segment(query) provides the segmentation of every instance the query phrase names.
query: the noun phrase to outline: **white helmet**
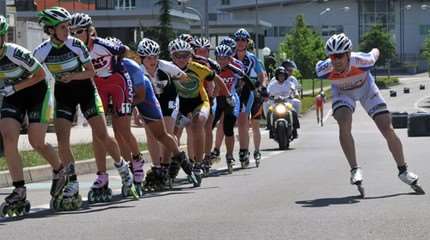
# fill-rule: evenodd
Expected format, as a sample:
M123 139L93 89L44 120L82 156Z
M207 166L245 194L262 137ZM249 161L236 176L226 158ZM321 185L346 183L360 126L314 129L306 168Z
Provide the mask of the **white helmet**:
M91 17L87 14L83 13L75 13L71 16L70 27L73 28L85 28L93 24L92 21Z
M233 52L232 50L229 46L225 45L220 45L216 47L215 52L215 56L218 57L229 57L233 56Z
M327 55L338 54L349 52L352 50L352 43L350 39L343 33L339 34L336 34L329 38L327 42L326 41L325 50Z
M143 38L139 43L137 48L137 52L139 56L143 57L148 56L158 56L160 53L160 47L158 43L148 38Z
M196 48L205 48L209 49L210 47L210 41L208 39L203 37L198 37L200 38L195 38L193 42L192 43L193 47Z
M172 54L176 52L192 52L193 50L190 44L183 40L178 39L174 39L176 40L171 41L168 46L170 54Z
M108 36L104 39L111 42L115 44L116 45L123 45L122 41L119 39L115 37L109 36Z

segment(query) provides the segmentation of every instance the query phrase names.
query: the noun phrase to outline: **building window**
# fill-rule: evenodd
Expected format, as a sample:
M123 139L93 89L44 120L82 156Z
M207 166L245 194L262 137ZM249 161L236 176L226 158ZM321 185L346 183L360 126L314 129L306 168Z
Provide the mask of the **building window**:
M117 1L115 0L96 0L96 9L100 10L107 9L114 9L114 1Z
M430 34L430 25L420 25L420 34L425 36Z
M335 34L343 33L344 31L343 26L341 25L322 25L321 28L321 35L325 37L329 37Z
M230 0L221 0L221 5L230 5Z
M115 0L115 9L125 9L129 10L130 9L134 9L136 7L136 3L135 0Z

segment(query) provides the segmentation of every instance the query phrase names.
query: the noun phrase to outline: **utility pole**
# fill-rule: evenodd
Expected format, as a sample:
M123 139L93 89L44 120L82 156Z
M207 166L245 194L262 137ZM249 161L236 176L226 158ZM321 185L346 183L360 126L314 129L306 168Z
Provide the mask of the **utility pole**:
M209 39L209 19L208 14L209 16L208 11L208 0L205 0L204 7L204 12L205 20L204 27L205 33L204 33L206 38Z
M255 43L254 41L255 45L257 59L259 56L259 50L258 52L259 40L258 34L259 28L259 23L258 6L258 0L255 0Z
M7 13L6 9L6 5L7 5L5 0L1 1L0 2L0 14L6 17L7 19L6 13Z

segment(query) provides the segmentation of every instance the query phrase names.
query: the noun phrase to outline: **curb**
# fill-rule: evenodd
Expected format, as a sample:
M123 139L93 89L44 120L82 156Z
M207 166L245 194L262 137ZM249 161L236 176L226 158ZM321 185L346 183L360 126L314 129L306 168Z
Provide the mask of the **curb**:
M24 168L24 179L26 184L35 182L46 181L52 179L52 170L51 166L47 164L48 165L43 165L39 166ZM81 175L93 173L95 174L97 171L95 159L91 158L92 159L76 161L75 163L75 167L77 175ZM8 170L0 172L0 187L12 187L12 180ZM107 169L111 171L114 167L113 163L114 163L113 159L109 156L107 156ZM146 164L147 163L151 163L149 152L146 150L142 152ZM181 146L180 149L185 149L187 146Z

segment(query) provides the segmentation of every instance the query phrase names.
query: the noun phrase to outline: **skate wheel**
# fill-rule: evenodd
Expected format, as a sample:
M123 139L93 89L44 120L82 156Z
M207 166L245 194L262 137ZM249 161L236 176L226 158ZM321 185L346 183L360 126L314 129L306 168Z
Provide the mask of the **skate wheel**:
M169 178L168 183L169 189L172 190L173 189L174 179L175 178Z
M230 162L228 165L228 173L231 174L233 173L233 166Z
M256 167L259 168L260 162L259 160L256 160Z
M414 190L416 194L424 195L425 193L425 192L422 188L422 187L417 184L413 184L415 185L411 185L412 189Z
M2 203L0 207L0 216L2 217L6 217L6 216L8 212L8 207L6 203Z
M132 199L137 200L139 199L139 196L136 189L134 185L131 185L131 189L130 187L129 192L131 195Z
M24 214L28 214L30 212L31 206L30 202L27 200L26 199L24 206Z
M96 202L96 198L95 194L93 190L90 190L87 195L88 202L90 203L94 203Z
M128 195L128 187L124 185L123 185L121 189L121 193L123 197L127 197Z
M50 201L50 209L51 209L55 211L59 211L63 210L61 208L61 197L55 197L57 198L52 198Z
M78 210L82 205L82 199L80 195L79 195L76 197L77 198L73 200L72 204L73 210Z
M360 185L357 185L357 188L360 194L360 196L363 200L365 197L365 192L364 188Z

